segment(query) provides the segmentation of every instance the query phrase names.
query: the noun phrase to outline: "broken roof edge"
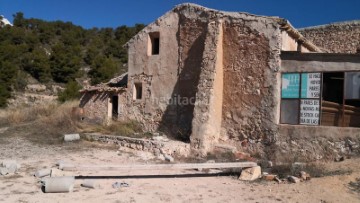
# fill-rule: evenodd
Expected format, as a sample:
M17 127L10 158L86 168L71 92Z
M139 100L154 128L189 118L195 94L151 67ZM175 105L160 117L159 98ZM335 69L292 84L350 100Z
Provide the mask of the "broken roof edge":
M115 84L119 82L126 77L127 77L128 73L129 72L126 72L124 73L119 76L117 76L111 79L107 82L104 84L108 84L106 85L111 84Z
M215 12L226 15L226 16L230 16L239 14L243 14L255 17L260 17L270 19L276 19L280 17L276 16L269 16L253 14L247 12L231 11L227 11L214 9L203 6L197 4L191 3L184 3L176 5L172 10L169 11L174 11L189 7L191 7L199 9L204 11L208 11Z
M245 12L234 12L218 10L202 6L197 4L191 3L183 3L175 6L170 10L168 11L146 26L134 36L127 42L123 45L124 48L128 48L129 44L131 44L138 35L146 31L148 27L150 27L155 24L160 20L166 17L171 13L177 11L178 11L184 8L188 8L190 7L199 9L205 11L214 12L225 15L226 16L231 16L235 15L242 14L250 16L255 17L270 19L279 19L279 17L277 16L269 16L257 15Z
M292 37L297 41L300 41L303 45L306 48L310 51L315 52L327 52L327 50L318 47L310 41L305 38L297 29L292 26L290 22L286 19L275 16L265 16L252 14L245 12L231 12L218 10L205 7L197 4L191 3L184 3L176 5L173 9L172 9L167 12L163 15L158 18L153 22L148 25L142 30L133 37L126 43L122 46L128 49L128 47L140 33L146 32L147 29L158 22L160 20L164 18L173 12L178 11L184 8L188 8L190 7L195 8L201 10L205 12L215 12L219 14L223 14L224 16L233 17L238 17L234 15L244 14L242 15L244 15L261 18L269 19L273 20L279 24L281 29L285 31Z
M297 41L301 42L304 47L313 52L325 52L328 50L324 50L320 48L314 44L310 41L305 38L296 28L294 28L288 20L283 18L279 18L278 21L279 24L281 29L286 31L289 35Z
M114 77L107 82L105 83L100 83L95 85L89 86L83 88L79 91L80 93L92 91L103 90L107 91L124 90L127 88L125 87L114 87L108 86L114 84L115 84L119 82L126 77L127 77L128 73L127 71L119 76Z
M96 86L90 86L85 88L84 88L79 91L80 93L93 92L125 92L126 90L126 88L124 87L114 87L102 86L104 87Z

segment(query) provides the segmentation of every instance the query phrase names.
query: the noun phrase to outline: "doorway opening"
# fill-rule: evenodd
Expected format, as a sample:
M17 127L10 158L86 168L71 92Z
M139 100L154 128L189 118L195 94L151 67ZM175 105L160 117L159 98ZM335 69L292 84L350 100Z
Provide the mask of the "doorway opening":
M111 100L112 104L112 117L113 119L117 119L119 114L118 108L119 106L118 104L119 100L118 96L112 96L112 102Z

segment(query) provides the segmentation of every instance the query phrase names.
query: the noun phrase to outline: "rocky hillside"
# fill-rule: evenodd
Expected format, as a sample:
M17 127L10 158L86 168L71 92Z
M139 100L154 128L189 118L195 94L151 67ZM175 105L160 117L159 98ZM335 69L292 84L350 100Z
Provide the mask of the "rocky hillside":
M78 81L83 81L89 79L90 83L94 84L109 80L112 76L126 72L127 54L126 49L122 47L128 40L145 26L141 24L137 24L133 27L122 26L115 28L101 28L85 29L79 26L74 25L70 22L64 22L60 21L50 22L31 18L29 19L25 18L23 13L18 13L14 15L13 26L9 25L2 25L0 28L0 107L4 107L9 103L9 99L24 92L31 93L35 91L28 91L32 85L38 85L48 87L42 93L52 92L44 95L55 96L52 85L73 88L72 92L76 92L79 87L75 85L66 85ZM77 95L63 95L63 98L72 97Z

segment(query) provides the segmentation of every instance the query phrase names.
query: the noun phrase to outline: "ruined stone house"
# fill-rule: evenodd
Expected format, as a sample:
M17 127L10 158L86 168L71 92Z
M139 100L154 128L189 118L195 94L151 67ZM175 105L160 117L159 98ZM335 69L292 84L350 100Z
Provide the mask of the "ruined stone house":
M353 140L359 139L360 135L359 124L360 104L355 100L359 98L359 86L353 85L349 90L344 88L344 84L359 83L360 60L359 55L326 53L326 49L317 46L307 39L286 20L278 17L259 16L246 13L217 11L192 4L180 4L149 25L130 40L126 45L128 49L128 73L106 83L84 89L80 106L85 109L86 119L104 122L111 120L136 120L142 123L147 131L159 131L176 138L190 141L194 153L204 154L220 144L231 145L243 150L250 150L266 145L273 146L280 152L287 153L289 146L282 146L294 140L307 140L304 145L296 146L299 150L309 148L305 153L313 153L307 144L310 140L325 138L320 142L325 142L332 137L349 137Z

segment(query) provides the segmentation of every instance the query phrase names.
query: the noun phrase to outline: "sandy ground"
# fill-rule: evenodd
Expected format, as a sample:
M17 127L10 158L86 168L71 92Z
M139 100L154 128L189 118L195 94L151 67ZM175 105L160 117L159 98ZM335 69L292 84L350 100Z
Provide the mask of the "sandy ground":
M158 171L152 171L86 172L67 172L63 175L85 175L98 176L102 175L115 176L110 179L96 179L102 187L97 189L89 189L80 186L82 179L77 179L73 193L43 193L40 188L40 182L33 175L37 169L55 167L56 160L64 160L75 163L84 164L130 164L139 163L144 164L156 162L150 154L139 152L119 152L114 148L109 148L93 143L83 141L75 143L67 143L52 145L37 144L21 136L17 137L9 137L0 133L0 159L16 159L22 166L18 174L5 176L0 176L0 202L344 202L360 202L360 193L349 189L349 183L360 177L360 159L354 158L337 163L332 163L328 166L335 170L352 170L351 174L336 175L319 178L314 178L309 181L296 184L279 184L275 182L260 181L252 182L245 182L238 180L236 176L192 177L171 177L163 178L153 177L149 178L139 177L123 177L129 175L161 174ZM127 182L129 187L117 189L112 188L114 182ZM194 171L175 171L177 173L194 173ZM162 174L173 174L174 171L164 171Z

